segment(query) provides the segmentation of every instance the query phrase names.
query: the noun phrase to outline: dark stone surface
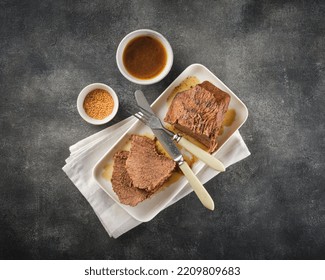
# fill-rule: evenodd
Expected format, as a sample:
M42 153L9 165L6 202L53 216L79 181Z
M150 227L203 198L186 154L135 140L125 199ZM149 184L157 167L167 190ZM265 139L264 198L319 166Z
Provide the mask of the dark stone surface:
M1 92L0 113L1 149L0 212L0 258L5 259L129 259L312 259L325 257L325 219L324 112L325 106L324 81L324 1L318 1L163 1L31 1L9 0L0 2L0 76ZM129 32L141 28L149 28L159 31L168 38L174 50L175 59L172 71L163 81L155 85L143 87L152 101L189 65L196 62L206 65L246 103L250 115L241 132L252 154L249 158L229 168L227 172L213 179L207 185L219 209L211 213L204 209L193 194L161 213L151 222L143 224L116 240L110 238L87 202L61 170L70 145L103 128L89 125L80 118L75 105L78 93L86 85L93 82L103 82L112 86L119 95L122 106L113 123L123 120L134 107L132 92L139 87L129 82L119 73L115 61L115 51L120 40Z

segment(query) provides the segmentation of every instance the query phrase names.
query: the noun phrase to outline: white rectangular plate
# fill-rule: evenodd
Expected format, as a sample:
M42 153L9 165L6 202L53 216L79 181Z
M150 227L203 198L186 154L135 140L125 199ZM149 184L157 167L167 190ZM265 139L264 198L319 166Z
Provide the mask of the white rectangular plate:
M152 135L152 131L140 121L136 121L128 130L104 156L98 161L93 170L93 175L95 180L102 189L119 205L133 217L138 220L144 222L148 221L155 217L184 187L188 183L184 176L166 188L134 207L128 206L120 203L118 198L113 189L110 181L103 177L103 172L108 163L112 163L115 152L121 150L132 134L145 135ZM200 82L207 80L224 91L228 93L231 97L229 108L236 110L236 116L234 122L224 130L223 134L218 139L218 150L223 146L234 132L239 129L246 120L248 115L248 111L246 107L240 99L223 83L211 72L204 66L200 64L192 64L183 71L159 97L155 101L151 106L153 110L162 121L167 113L168 108L167 99L175 87L188 77L193 76L197 77ZM206 165L198 160L192 167L193 172L196 174ZM217 150L214 155L219 151Z

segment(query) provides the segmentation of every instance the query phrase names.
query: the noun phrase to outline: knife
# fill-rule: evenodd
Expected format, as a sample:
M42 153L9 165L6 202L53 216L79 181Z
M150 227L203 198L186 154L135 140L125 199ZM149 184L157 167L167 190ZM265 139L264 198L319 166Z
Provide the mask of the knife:
M225 171L225 168L222 162L221 162L213 156L207 152L192 143L185 138L179 135L180 134L175 134L163 127L166 131L165 134L173 134L171 135L167 135L170 137L179 144L206 164L214 169L222 172ZM154 113L150 105L147 100L142 91L138 90L135 92L135 96L138 106L152 114L154 114Z
M214 203L211 197L207 191L199 180L195 175L189 166L184 159L182 155L178 149L176 145L170 137L170 136L163 131L159 129L151 128L154 134L165 150L178 165L181 170L187 179L191 186L194 191L203 205L210 210L214 210ZM138 102L137 95L138 97L140 91L136 91L135 96ZM142 92L143 97L141 99L146 101L147 105L148 103ZM150 111L151 113L152 111L149 105Z

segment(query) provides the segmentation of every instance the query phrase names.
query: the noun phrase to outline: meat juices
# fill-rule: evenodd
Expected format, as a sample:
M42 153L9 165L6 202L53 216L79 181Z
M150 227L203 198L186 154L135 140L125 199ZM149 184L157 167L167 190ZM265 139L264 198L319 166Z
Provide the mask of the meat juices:
M230 95L221 90L208 81L204 81L203 83L197 85L191 89L178 93L174 98L165 117L164 121L174 125L179 130L191 136L200 142L208 148L210 153L214 152L218 147L217 139L222 123L230 101Z
M120 151L115 153L113 171L111 180L113 189L119 198L120 202L127 205L134 206L141 202L155 193L169 178L176 167L176 163L172 160L157 153L155 141L147 137L143 136L131 135L131 151Z
M111 180L114 192L117 194L121 203L128 205L135 206L158 191L167 180L169 179L176 167L176 163L172 160L157 152L155 141L145 136L131 135L131 148L130 152L124 151L117 152L114 156L114 164L112 178ZM173 125L180 130L196 139L209 148L209 152L215 151L218 145L217 138L226 112L230 101L230 96L209 82L206 81L188 90L177 93L172 102L166 115L164 120Z

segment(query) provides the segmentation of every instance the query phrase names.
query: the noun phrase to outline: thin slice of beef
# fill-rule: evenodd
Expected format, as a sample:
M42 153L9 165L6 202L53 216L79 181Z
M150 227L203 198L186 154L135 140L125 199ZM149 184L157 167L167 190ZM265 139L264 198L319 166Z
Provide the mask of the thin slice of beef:
M178 93L174 98L164 119L164 121L173 125L181 131L191 136L209 148L210 153L214 152L217 148L217 137L230 101L230 95L207 81L205 81L188 90Z
M155 141L145 136L131 135L131 148L130 153L126 161L126 168L134 186L140 189L144 189L149 192L154 192L163 185L172 174L177 164L172 160L163 155L159 154L156 149Z
M125 166L127 158L128 158L129 152L125 151L120 151L114 154L114 163L112 177L111 181L113 189L119 198L120 202L127 205L134 206L146 199L150 194L144 190L139 189L134 187L132 181L129 176Z

